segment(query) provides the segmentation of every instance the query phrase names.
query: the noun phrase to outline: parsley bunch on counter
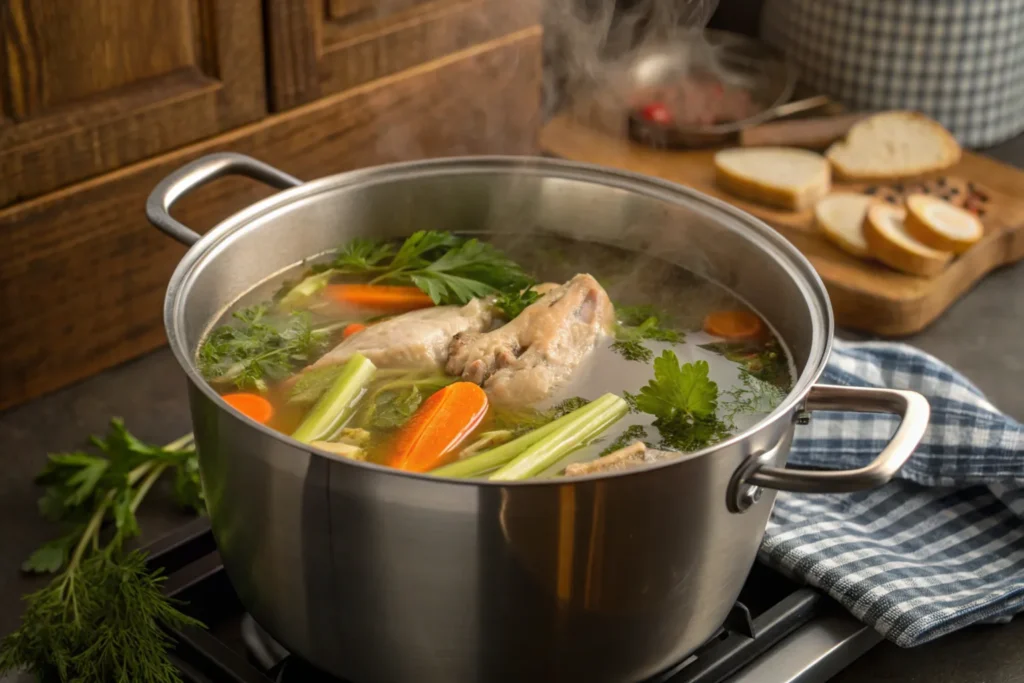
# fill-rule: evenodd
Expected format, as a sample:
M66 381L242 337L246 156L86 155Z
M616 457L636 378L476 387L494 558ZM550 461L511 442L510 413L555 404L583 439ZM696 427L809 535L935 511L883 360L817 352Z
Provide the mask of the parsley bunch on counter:
M191 435L161 448L146 444L131 436L121 421L114 419L105 438L93 438L91 451L54 454L37 481L46 487L39 509L46 518L64 524L64 534L36 550L23 565L25 572L59 573L48 586L26 597L27 604L20 628L0 641L0 675L23 668L42 681L176 683L182 680L167 655L168 641L163 628L200 624L182 613L161 593L162 576L147 569L145 553L125 550L125 542L140 533L135 511L162 476L173 475L175 497L180 504L201 511L205 508Z

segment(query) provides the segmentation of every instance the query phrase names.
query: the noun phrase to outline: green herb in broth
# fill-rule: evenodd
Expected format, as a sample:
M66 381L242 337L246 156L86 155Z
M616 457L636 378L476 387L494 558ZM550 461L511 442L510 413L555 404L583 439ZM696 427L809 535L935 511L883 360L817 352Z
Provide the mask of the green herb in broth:
M662 440L661 447L686 452L697 450L729 436L728 426L717 417L718 397L718 385L708 377L709 365L705 360L681 365L673 351L666 350L654 362L654 378L641 388L639 394L626 394L627 400L634 410L651 415L655 418L652 424L658 430Z
M700 348L722 355L729 360L740 364L744 370L756 378L788 391L791 386L792 380L788 360L777 341L773 339L764 343L746 342L718 342L700 345Z
M741 385L722 394L720 404L720 417L723 422L729 425L730 429L735 429L735 418L741 414L771 413L785 398L787 392L779 386L759 379L751 373L744 371L741 375Z
M365 409L358 418L361 423L372 428L387 430L403 426L426 399L437 391L456 381L456 378L437 373L415 373L411 375L383 382L372 388L364 401Z
M540 298L540 294L532 289L532 285L517 291L499 293L495 302L495 308L508 320L512 320L522 313L523 310L534 303Z
M622 449L637 441L647 442L647 433L646 428L641 425L632 425L628 427L614 440L604 449L600 452L599 457L605 456Z
M610 347L628 360L646 363L652 362L653 352L641 342L645 340L665 342L676 344L683 342L684 334L664 326L667 317L650 306L628 306L616 307L616 315L617 321L614 341Z
M239 310L232 315L232 323L219 326L211 332L200 347L197 358L200 371L209 382L223 384L230 383L241 389L266 390L268 382L278 381L314 360L326 350L333 327L317 329L312 326L308 313L299 312L280 317L271 316L267 305L259 304Z
M500 407L493 407L491 419L496 428L511 431L514 435L518 436L543 426L587 405L589 401L580 397L570 397L560 402L551 409L543 411L526 409L512 410Z

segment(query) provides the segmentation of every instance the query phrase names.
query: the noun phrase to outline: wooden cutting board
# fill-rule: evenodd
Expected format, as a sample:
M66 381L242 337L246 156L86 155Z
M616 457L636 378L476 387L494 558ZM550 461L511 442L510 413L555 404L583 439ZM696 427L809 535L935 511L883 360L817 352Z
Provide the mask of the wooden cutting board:
M933 279L901 274L875 262L849 256L816 233L811 211L795 212L772 209L730 196L715 185L712 150L688 151L659 150L613 136L563 115L553 119L540 131L540 149L556 157L623 169L673 181L729 202L757 216L780 232L809 259L827 286L838 325L891 338L913 334L925 328L980 279L995 268L1024 258L1024 172L967 151L958 165L927 180L957 189L961 196L968 184L985 200L982 210L986 233L982 240ZM887 197L908 189L915 181L900 184L836 185L834 191L870 191Z

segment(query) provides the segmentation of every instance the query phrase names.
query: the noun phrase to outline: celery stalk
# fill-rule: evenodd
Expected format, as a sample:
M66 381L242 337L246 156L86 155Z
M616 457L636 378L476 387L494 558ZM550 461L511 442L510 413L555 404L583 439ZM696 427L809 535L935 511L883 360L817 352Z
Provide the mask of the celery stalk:
M490 476L489 479L500 481L516 481L530 478L555 464L569 453L587 443L628 412L628 404L621 398L610 393L589 404L597 407L582 416L572 413L568 417L577 416L572 420L544 436Z
M351 417L355 407L356 400L375 375L376 369L373 363L361 354L354 354L325 393L321 396L293 434L293 438L304 443L327 439Z
M521 436L505 444L462 460L454 462L431 471L432 475L455 478L471 478L485 473L504 465L541 439L563 426L568 424L581 415L587 415L594 410L597 401L593 401L575 411Z

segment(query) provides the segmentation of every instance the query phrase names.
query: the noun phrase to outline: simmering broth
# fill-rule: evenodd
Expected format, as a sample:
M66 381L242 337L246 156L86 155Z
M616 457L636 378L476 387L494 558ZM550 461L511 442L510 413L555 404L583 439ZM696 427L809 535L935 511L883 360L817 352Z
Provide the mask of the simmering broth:
M447 476L516 479L610 472L642 465L706 447L756 423L775 408L790 390L794 370L781 340L759 316L726 289L661 260L602 245L533 234L528 239L498 236L491 245L443 233L421 233L402 243L356 242L256 286L215 323L197 351L198 365L211 386L248 417L336 456Z

